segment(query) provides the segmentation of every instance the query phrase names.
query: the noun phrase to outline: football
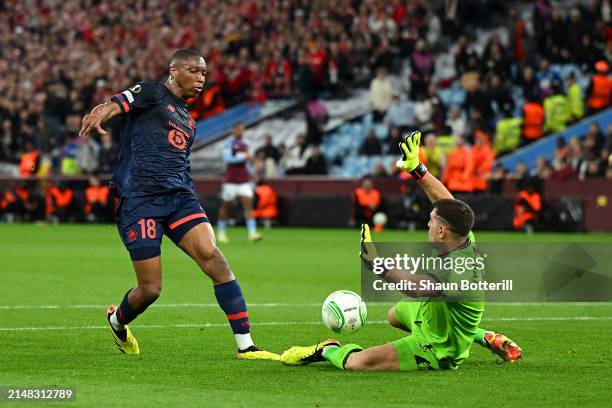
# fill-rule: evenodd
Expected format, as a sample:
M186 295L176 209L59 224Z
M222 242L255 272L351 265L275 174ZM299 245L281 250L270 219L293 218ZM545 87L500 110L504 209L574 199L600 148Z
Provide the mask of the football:
M347 290L338 290L329 295L325 300L322 307L322 317L326 326L336 333L345 334L356 332L364 325L367 314L366 304L357 293Z

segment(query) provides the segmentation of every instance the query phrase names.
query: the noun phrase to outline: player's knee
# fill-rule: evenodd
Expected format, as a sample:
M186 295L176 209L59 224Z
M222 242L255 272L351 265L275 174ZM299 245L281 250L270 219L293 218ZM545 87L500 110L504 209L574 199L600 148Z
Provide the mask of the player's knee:
M153 303L154 301L158 299L161 293L162 287L161 283L152 283L150 284L146 284L141 287L142 294L145 299L145 302L149 304Z
M350 355L345 363L344 367L348 370L354 370L359 371L366 370L370 369L376 365L376 361L372 358L366 353L360 352L355 352Z
M388 323L395 327L397 327L399 323L396 316L395 309L395 305L388 310L387 317Z
M216 245L214 241L209 241L198 246L196 252L197 250L197 257L204 261L208 261L212 259L217 256L218 250Z

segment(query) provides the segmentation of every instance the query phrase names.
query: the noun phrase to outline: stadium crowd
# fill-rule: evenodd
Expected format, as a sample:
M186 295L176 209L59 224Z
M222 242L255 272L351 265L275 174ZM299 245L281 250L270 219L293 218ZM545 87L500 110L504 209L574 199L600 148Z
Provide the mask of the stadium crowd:
M108 2L87 0L4 2L0 5L0 162L19 164L21 174L94 175L111 172L119 150L114 136L76 138L82 114L118 91L140 80L162 78L167 70L166 61L175 48L188 47L200 50L208 62L208 83L203 95L191 103L194 118L206 117L241 101L298 96L309 102L322 95L341 94L346 89L369 78L373 123L383 123L389 130L385 141L370 134L358 149L362 155L394 154L402 132L416 127L424 131L424 162L455 191L495 191L495 180L508 176L504 170L493 166L495 158L609 106L612 90L608 62L612 55L612 8L609 0L573 1L570 8L555 7L550 0L538 0L532 3L470 0L413 0L269 1L258 0L217 2L212 0ZM541 178L612 177L609 165L610 137L594 131L559 148L554 162L540 160L536 172ZM275 174L327 174L332 164L321 154L320 139L312 141L310 133L291 146L274 146L270 142L255 155L254 169L263 176L274 170ZM467 97L459 104L444 104L439 92L458 83ZM494 33L481 48L476 28L505 28L507 39ZM437 147L438 135L453 135L454 147L446 154ZM556 66L571 62L577 69L562 76ZM391 85L389 74L399 77L408 86L399 89ZM441 54L450 49L454 60L451 64L440 63ZM375 170L376 176L399 176L380 165ZM589 88L579 88L576 76L588 76ZM522 18L525 7L532 8L532 22Z

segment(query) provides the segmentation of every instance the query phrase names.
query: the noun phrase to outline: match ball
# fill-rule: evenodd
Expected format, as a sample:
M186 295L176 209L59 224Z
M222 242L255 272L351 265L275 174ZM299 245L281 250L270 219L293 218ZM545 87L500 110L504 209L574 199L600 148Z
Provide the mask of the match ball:
M336 333L343 334L348 334L358 331L364 325L367 314L366 304L357 293L347 290L338 290L329 295L325 300L322 307L322 318L326 326Z
M375 226L380 226L384 227L386 224L388 220L388 219L385 213L381 212L377 212L373 217L373 222Z

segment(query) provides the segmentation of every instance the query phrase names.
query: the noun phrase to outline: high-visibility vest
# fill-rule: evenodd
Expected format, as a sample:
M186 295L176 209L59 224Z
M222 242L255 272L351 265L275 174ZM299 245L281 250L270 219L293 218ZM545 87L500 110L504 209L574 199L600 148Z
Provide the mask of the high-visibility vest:
M379 191L375 188L373 188L369 191L365 191L362 187L358 187L354 192L355 200L363 209L364 214L367 218L371 218L375 213L370 209L370 206L378 207L381 202L381 196Z
M538 214L542 207L541 197L539 193L535 192L530 194L525 190L520 191L515 200L514 207L513 225L515 229L519 229L528 221L537 218ZM531 207L531 209L525 206L520 202L523 200L527 201Z
M587 105L591 108L597 110L602 109L610 105L610 101L612 90L612 84L610 78L606 75L600 74L596 74L591 77L591 93L587 101Z
M73 198L73 191L69 188L62 191L57 187L53 186L47 191L46 198L46 213L51 214L55 211L56 207L64 208L68 206L72 202Z
M192 118L195 120L201 119L213 116L224 111L225 107L223 98L221 88L218 84L213 84L213 85L203 91L203 92L195 101L195 106L190 111Z
M450 152L447 158L447 165L442 180L449 190L455 192L469 192L473 191L474 162L471 149L466 146L463 146Z
M37 162L40 156L40 151L32 151L25 153L21 156L20 165L19 163L20 175L22 177L26 177L31 175L36 172L36 168Z
M496 128L496 132L494 140L494 150L496 154L498 154L515 150L519 145L522 128L522 118L514 117L512 118L505 118L498 121Z
M576 119L581 119L584 115L584 103L582 90L578 84L574 83L568 88L567 97L569 108L571 118Z
M567 99L564 95L557 94L547 97L544 101L545 123L545 131L550 132L559 132L565 130L567 122L569 118L569 107Z
M489 143L485 143L481 145L474 145L472 148L472 153L474 165L473 184L474 191L486 191L487 189L488 177L491 172L495 158L495 155Z
M530 140L534 140L539 138L543 135L544 113L543 106L537 102L528 102L523 105L523 129L522 133L524 138Z
M256 218L270 219L278 217L277 196L276 192L268 185L263 184L256 187L255 192L258 197L257 208L253 212L253 216Z
M109 186L91 186L85 189L86 199L85 212L90 213L92 209L93 204L98 203L105 205L108 203L109 191Z

